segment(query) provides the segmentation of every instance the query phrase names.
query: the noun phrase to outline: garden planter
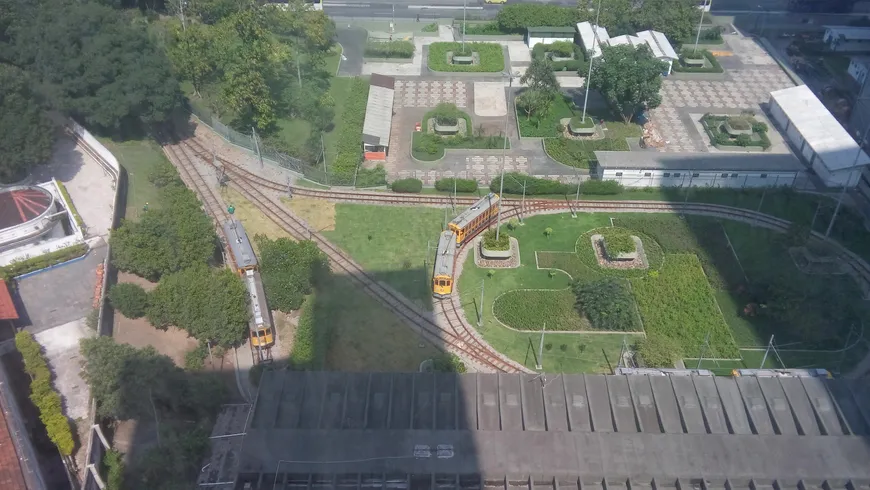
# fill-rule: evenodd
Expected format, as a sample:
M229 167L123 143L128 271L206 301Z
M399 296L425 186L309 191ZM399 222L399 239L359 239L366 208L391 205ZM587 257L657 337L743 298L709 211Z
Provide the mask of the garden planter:
M706 59L702 57L703 58L684 58L683 61L684 64L689 67L698 68L704 67Z
M561 62L570 61L575 59L573 55L569 56L566 57L556 53L548 53L549 56L552 62Z
M458 133L460 129L459 123L450 125L446 124L440 124L436 121L434 124L434 130L436 134L443 135L454 135Z
M474 63L473 55L452 55L452 63L460 65L470 65Z
M581 123L580 121L572 119L568 125L568 129L571 134L575 136L590 136L594 135L596 130L594 122L591 117L587 117L586 123Z
M752 135L753 131L751 126L746 129L741 129L733 128L730 123L728 119L725 120L724 127L725 131L730 135L735 136L743 134Z
M512 249L504 250L490 250L485 248L481 245L480 249L482 257L486 259L494 259L503 260L511 258L512 254Z

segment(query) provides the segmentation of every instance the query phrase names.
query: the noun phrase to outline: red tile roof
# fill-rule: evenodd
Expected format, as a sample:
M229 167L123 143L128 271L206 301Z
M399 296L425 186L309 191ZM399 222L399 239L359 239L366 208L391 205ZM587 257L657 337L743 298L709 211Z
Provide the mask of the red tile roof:
M0 487L4 490L27 490L22 470L17 453L14 446L4 412L0 409Z
M19 318L17 311L11 297L5 281L0 280L0 320L15 320Z

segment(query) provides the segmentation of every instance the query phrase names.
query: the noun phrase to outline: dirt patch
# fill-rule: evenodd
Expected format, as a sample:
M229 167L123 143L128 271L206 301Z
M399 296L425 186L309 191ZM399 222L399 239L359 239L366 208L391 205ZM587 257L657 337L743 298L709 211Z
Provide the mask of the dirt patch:
M336 213L334 203L320 199L301 197L295 197L291 199L283 198L282 202L297 215L308 223L311 228L318 231L331 231L335 230Z
M193 338L188 336L186 332L175 327L170 327L165 331L159 330L150 325L146 318L130 319L123 316L120 312L116 311L113 336L117 341L131 345L138 348L152 346L159 352L172 358L176 365L183 367L185 353L196 347L197 341ZM147 290L153 289L157 285L135 275L124 273L119 273L118 282L126 282L138 284Z
M274 239L291 236L289 234L267 217L252 203L245 198L238 191L224 186L221 190L221 195L224 201L235 208L234 214L235 218L242 222L249 237L252 238L256 235L264 235L271 239ZM256 250L256 244L252 239L252 244Z
M277 351L277 355L276 359L288 359L292 350L293 344L300 314L299 310L289 313L284 313L273 309L272 315L275 322L277 335L276 337Z

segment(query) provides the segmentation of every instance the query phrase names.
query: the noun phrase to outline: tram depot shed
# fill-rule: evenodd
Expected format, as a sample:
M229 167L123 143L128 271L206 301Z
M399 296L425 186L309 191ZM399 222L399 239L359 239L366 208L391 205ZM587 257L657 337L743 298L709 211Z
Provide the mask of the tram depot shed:
M561 374L557 375L505 374L293 372L265 371L251 415L236 413L240 428L219 422L212 436L213 455L199 482L202 488L298 489L329 488L471 489L634 490L639 489L870 490L870 438L870 382L863 380L808 378Z
M857 185L863 168L870 163L870 158L817 97L805 84L772 92L770 93L769 110L772 119L783 133L785 138L806 161L828 187L852 187Z
M370 82L370 86L362 135L363 150L368 153L382 153L386 155L389 151L391 126L392 122L395 79L384 75L372 74Z

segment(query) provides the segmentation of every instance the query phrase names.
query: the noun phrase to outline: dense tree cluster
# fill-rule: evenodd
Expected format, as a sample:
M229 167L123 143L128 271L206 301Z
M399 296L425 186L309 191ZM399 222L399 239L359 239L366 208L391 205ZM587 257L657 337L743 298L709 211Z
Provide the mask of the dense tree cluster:
M50 158L55 137L54 126L44 112L42 104L32 88L32 81L24 71L14 66L0 63L0 132L3 136L0 140L0 183L18 181L25 177L31 166L45 162ZM0 10L0 23L4 13Z
M311 293L314 286L329 271L326 256L318 248L314 242L308 241L295 242L285 238L271 240L264 236L256 236L255 240L260 252L260 266L263 283L270 308L286 312L299 309L302 304L305 295Z
M527 87L516 99L516 106L522 110L530 120L534 118L539 126L542 118L549 112L556 97L560 97L560 85L556 77L549 59L545 58L534 59L521 78L520 83Z
M619 46L602 46L602 56L593 60L593 66L590 87L599 91L612 108L621 115L626 122L630 122L640 111L657 107L661 102L660 90L662 83L662 74L667 68L665 63L653 57L652 52L645 46L617 45Z
M575 307L579 313L587 317L594 329L605 331L637 331L641 330L635 304L626 281L611 277L591 282L579 282L574 285L573 289L577 299Z

